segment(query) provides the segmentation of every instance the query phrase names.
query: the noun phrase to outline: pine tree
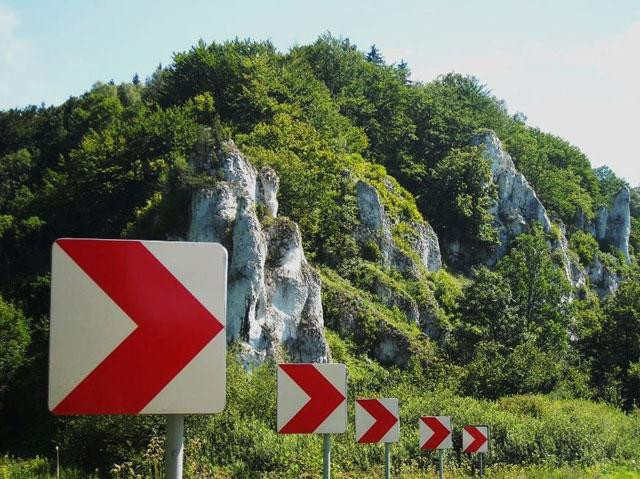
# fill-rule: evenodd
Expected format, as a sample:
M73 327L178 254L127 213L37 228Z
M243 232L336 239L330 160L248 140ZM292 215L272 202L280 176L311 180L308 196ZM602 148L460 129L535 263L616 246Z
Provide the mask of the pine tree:
M384 63L384 59L375 44L373 44L370 49L366 56L366 60L370 62L378 65L382 65Z

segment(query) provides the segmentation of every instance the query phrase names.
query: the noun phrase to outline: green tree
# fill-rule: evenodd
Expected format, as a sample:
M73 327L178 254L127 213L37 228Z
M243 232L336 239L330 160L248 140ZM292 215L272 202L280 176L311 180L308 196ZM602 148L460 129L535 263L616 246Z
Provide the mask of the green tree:
M602 395L611 384L619 388L619 393L625 407L629 409L637 406L640 402L640 379L638 363L640 362L640 279L635 276L622 283L614 295L608 298L604 306L604 315L601 329L595 332L591 339L591 352L594 362L593 379Z
M470 147L463 149L454 149L432 169L418 198L419 205L433 224L437 232L446 240L465 238L489 245L497 243L497 234L492 224L493 218L489 211L496 200L497 191L492 181L491 166L476 147Z
M571 308L570 301L571 287L562 270L552 259L546 237L540 226L536 224L530 233L522 234L516 238L515 243L508 254L497 264L497 270L505 277L511 289L515 314L523 321L528 337L535 341L543 350L564 350L568 343L568 332L571 321Z
M27 362L27 351L30 341L30 333L28 323L22 312L17 308L0 297L0 346L0 388L0 397L5 392L12 380L17 370Z
M473 281L464 287L462 296L459 301L458 314L460 324L455 331L455 349L451 352L455 358L464 362L469 361L478 342L494 342L510 349L522 342L525 334L525 329L520 317L515 314L512 295L510 285L500 273L491 271L485 267L474 270Z

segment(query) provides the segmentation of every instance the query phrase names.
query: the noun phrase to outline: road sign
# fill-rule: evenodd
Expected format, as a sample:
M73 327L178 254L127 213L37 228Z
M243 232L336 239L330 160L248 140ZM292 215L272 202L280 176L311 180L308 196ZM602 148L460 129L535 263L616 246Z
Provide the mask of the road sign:
M424 450L430 450L449 449L453 447L452 442L452 434L451 417L439 416L428 416L420 418L419 422L420 440L420 448Z
M382 443L398 442L400 429L399 424L399 414L398 399L394 398L384 398L382 399L357 399L355 407L355 420L356 438L358 443Z
M226 391L225 338L227 252L222 246L212 243L71 239L59 239L52 246L52 263L49 390L49 408L55 414L179 414L220 412L224 407Z
M294 364L278 364L277 383L277 429L279 433L289 434L302 433L342 433L346 431L347 408L346 401L346 367L342 364L310 364L298 363Z
M464 426L462 435L463 447L463 452L468 453L484 453L488 452L489 442L489 426Z

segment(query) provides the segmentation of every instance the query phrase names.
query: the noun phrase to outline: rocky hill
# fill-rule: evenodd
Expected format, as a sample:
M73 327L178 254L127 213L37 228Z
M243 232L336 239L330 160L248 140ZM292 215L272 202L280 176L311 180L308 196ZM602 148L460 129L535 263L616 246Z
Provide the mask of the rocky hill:
M373 382L415 392L416 384L463 397L490 400L517 394L553 394L562 398L599 399L630 410L639 402L638 252L640 248L640 193L606 168L592 169L587 156L566 141L528 126L521 115L514 115L476 78L450 74L425 84L411 81L407 65L388 65L380 58L362 53L347 40L324 36L314 43L279 53L270 43L245 41L196 45L142 83L100 84L58 106L0 111L0 319L8 346L0 355L0 439L4 445L18 441L31 451L48 447L53 437L81 437L82 424L53 420L45 409L50 245L56 237L109 237L222 242L229 252L227 339L236 358L247 371L262 371L278 360L350 363L359 391L379 391Z

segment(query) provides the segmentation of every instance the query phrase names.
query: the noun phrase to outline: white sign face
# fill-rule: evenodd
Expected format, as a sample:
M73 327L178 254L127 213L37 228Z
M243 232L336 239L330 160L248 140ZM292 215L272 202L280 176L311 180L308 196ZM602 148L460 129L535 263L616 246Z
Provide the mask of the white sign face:
M383 398L381 399L357 399L355 405L355 417L356 441L360 443L385 443L398 442L400 433L399 412L398 398Z
M293 363L278 365L277 380L277 430L281 434L331 433L342 433L346 431L347 411L346 398L347 394L346 375L346 367L342 364L318 364Z
M77 239L59 239L52 246L52 261L49 385L49 408L55 414L182 414L215 413L224 409L226 398L226 308L227 252L221 245L209 243Z
M426 450L450 449L453 447L452 440L452 422L451 417L441 416L426 416L419 419L420 448Z
M487 453L489 448L489 426L479 425L477 426L465 426L462 432L463 452L468 453Z

